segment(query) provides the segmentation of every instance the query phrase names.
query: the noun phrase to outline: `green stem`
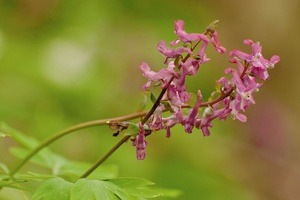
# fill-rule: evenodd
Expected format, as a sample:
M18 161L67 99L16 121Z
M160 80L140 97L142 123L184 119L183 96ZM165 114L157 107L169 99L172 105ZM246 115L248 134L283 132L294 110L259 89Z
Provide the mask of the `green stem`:
M81 178L85 178L88 176L95 170L109 157L125 142L131 137L128 135L126 135L114 146L102 157L88 170L81 176L79 177ZM163 97L163 96L167 90L172 81L173 81L174 77L172 77L165 88L162 90L159 96L156 101L153 105L152 107L142 119L141 122L144 125L151 116L159 105L161 100ZM186 62L187 60L190 56L190 54L188 54L183 58L182 62ZM202 40L200 40L191 48L192 52L200 42Z
M99 125L104 125L108 121L114 121L112 120L118 121L122 121L134 119L140 117L145 116L147 112L138 112L140 113L135 113L128 115L120 117L108 119L98 120L82 123L66 129L46 139L42 142L35 148L10 172L11 177L12 176L19 171L21 167L25 165L32 157L44 148L60 138L73 132L82 129Z
M88 176L95 170L108 158L125 142L132 136L129 135L125 135L119 142L102 157L89 169L82 175L81 175L79 179L82 178L86 178Z

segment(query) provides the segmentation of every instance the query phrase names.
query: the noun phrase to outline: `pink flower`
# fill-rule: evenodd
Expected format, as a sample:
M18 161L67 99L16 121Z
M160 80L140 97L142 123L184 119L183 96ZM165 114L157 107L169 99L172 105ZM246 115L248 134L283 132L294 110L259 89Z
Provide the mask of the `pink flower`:
M210 134L209 127L212 127L212 121L217 118L218 118L221 120L225 120L227 116L231 111L231 109L226 106L226 107L219 109L217 109L220 105L223 102L219 102L210 107L205 108L205 109L202 115L201 120L200 118L197 122L196 120L195 126L198 128L201 128L202 131L204 136L209 136Z
M193 109L190 110L188 115L184 120L184 127L186 132L188 133L192 133L192 131L198 116L198 110L201 105L202 101L202 95L200 90L198 90L198 98L193 108Z
M137 136L136 137L134 142L133 145L136 146L136 151L137 159L139 160L143 160L145 158L146 154L146 150L147 142L145 140L145 130L143 126L140 121L139 125L140 129L140 130Z
M206 63L206 62L210 61L209 57L208 59L206 55L206 50L208 43L204 42L199 49L197 55L198 55L200 59L199 63L202 64Z
M176 107L177 108L182 106L183 104L183 103L180 98L177 90L174 84L171 84L168 88L167 92L167 96L169 101L172 108Z
M186 63L181 62L180 66L185 69L187 75L196 75L200 66L199 63L199 61L195 59L190 59L185 62Z
M151 84L151 82L156 82L161 81L165 79L171 78L172 76L172 72L171 72L167 69L163 68L158 72L156 72L152 71L146 62L144 62L139 66L144 76L148 78L147 84L143 85L143 90L148 90Z
M226 52L226 49L222 46L221 46L219 41L218 38L217 33L215 30L211 35L212 42L216 49L220 54L222 54Z
M251 45L252 49L252 53L250 54L245 53L238 50L231 51L229 54L230 57L234 57L234 56L250 65L248 71L255 76L259 77L263 80L269 79L269 75L267 71L268 68L273 68L275 64L279 62L280 59L279 56L273 56L270 61L266 59L262 56L262 48L260 44L259 43L255 43L251 40L244 40L244 44Z
M176 92L178 92L179 97L182 102L188 102L190 100L190 96L188 92L187 91L185 83L186 78L187 74L186 70L183 67L183 70L180 75L178 79L174 79L173 83L171 84L174 84Z
M162 112L164 109L164 108L163 104L160 104L156 109L150 118L150 122L148 124L149 128L153 130L159 130L163 129L162 120Z
M225 77L221 77L218 81L218 83L222 85L222 92L226 93L227 92L231 90L232 88L229 83L228 79Z
M164 41L160 41L157 46L157 50L163 55L166 57L165 65L166 64L168 63L168 59L171 58L175 58L185 52L189 53L191 55L193 54L191 50L189 48L183 47L176 48L174 49L166 47L166 45Z
M243 114L240 113L241 109L240 103L241 103L240 95L239 97L238 95L235 99L230 102L230 106L229 107L231 110L231 116L233 120L237 119L242 122L246 122L247 121L247 117Z
M177 124L179 124L183 121L183 117L181 109L177 109L179 110L176 110L176 112L172 113L172 115L166 118L161 119L163 120L164 128L165 128L167 132L166 137L170 138L169 137L171 136L171 132L170 129Z
M184 43L182 47L174 48L167 47L165 41L160 41L157 46L157 50L166 58L164 64L167 64L168 68L163 68L157 72L152 71L147 63L143 63L139 66L143 74L148 80L143 89L147 91L152 82L161 86L163 92L156 103L155 111L149 118L147 124L150 129L155 131L165 129L167 138L171 136L171 128L178 124L183 126L186 133L192 133L194 128L201 129L204 136L209 136L213 120L219 118L219 120L226 120L227 116L231 115L232 119L237 119L242 122L246 122L247 118L244 112L248 109L250 105L255 104L254 95L262 85L264 80L269 78L268 69L272 68L279 62L280 58L276 55L272 56L270 60L265 59L262 54L262 48L259 43L255 43L251 40L244 40L244 43L251 46L252 50L250 54L237 50L229 51L230 62L236 65L237 69L227 68L224 72L231 78L221 77L217 82L216 91L213 92L208 102L202 102L202 95L200 90L198 90L197 99L194 105L191 105L191 99L192 95L187 91L186 78L197 74L201 65L209 61L206 54L208 44L212 43L218 53L222 54L227 51L220 43L218 39L218 35L215 29L216 20L210 25L214 26L206 30L206 34L194 33L187 33L184 29L184 23L181 19L175 22L175 33L179 38L169 44L172 46ZM140 122L140 131L134 142L134 147L136 145L137 159L145 159L145 150L147 143L145 140L145 130ZM169 116L163 117L163 111L169 111ZM201 115L200 107L206 107ZM185 47L191 44L190 48Z
M170 46L176 45L181 41L185 43L195 41L202 40L206 43L210 42L209 41L209 39L203 34L196 33L192 33L188 34L184 29L184 21L180 20L176 21L175 22L175 32L179 39L174 41L170 43L172 45Z

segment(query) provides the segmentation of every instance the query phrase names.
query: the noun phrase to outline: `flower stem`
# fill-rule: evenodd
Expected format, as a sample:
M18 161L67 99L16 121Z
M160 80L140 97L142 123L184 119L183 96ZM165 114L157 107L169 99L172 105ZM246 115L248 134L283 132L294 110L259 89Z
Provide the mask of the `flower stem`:
M10 172L11 177L12 176L19 171L21 167L25 165L31 158L44 148L46 147L55 141L66 135L67 135L75 131L86 128L101 125L105 125L107 121L113 121L111 120L120 121L129 120L144 116L145 116L147 112L138 112L140 113L135 113L128 115L115 118L108 119L96 120L79 124L63 130L52 136L46 139L42 142L35 148Z
M201 103L200 107L204 107L211 106L221 101L227 97L231 95L231 94L235 89L235 87L231 87L233 88L226 93L220 96L216 99L208 102L202 103Z
M161 100L163 96L167 90L168 87L171 82L172 82L173 78L172 77L168 84L161 92L155 103L153 105L151 109L147 114L142 120L141 123L144 124L147 122L147 121L151 116L159 105Z
M125 142L130 138L130 135L125 135L119 142L102 157L88 170L79 178L85 178L88 176L96 169L109 157ZM141 123L144 125L151 116L159 105L161 100L163 96L167 90L168 86L170 85L174 78L173 76L169 81L167 85L161 92L155 103L153 105L150 111L146 112L139 116L146 116L142 119ZM13 172L13 174L30 159L30 158L45 146L49 145L51 143L56 140L55 136L54 135L54 139L49 138L50 142L46 142L49 140L44 141L44 146L41 146L43 143L41 143L40 147L41 148L38 147L30 154L23 161ZM108 122L106 121L118 120L122 121L123 120L129 120L127 119L106 119L104 123ZM58 134L57 135L57 139L70 132L65 133L63 132ZM189 54L185 56L185 57L182 61L182 62L186 62L186 61L190 56L190 54ZM201 40L200 40L190 49L194 50ZM101 124L103 124L103 119ZM98 125L100 124L96 124L94 125ZM71 132L74 131L73 129Z
M174 77L175 76L173 76L165 87L161 92L155 103L153 105L151 109L147 114L142 120L141 123L144 124L147 122L147 121L151 116L159 105L161 100L163 97L163 96L167 90L172 81L173 81ZM187 59L192 55L188 54L182 59L182 61L183 63L187 61ZM192 47L191 48L192 52L200 42L202 40L200 40Z
M82 175L81 175L79 179L81 178L85 178L87 177L95 170L108 158L124 143L132 136L129 135L125 135L121 140L102 157L89 169Z

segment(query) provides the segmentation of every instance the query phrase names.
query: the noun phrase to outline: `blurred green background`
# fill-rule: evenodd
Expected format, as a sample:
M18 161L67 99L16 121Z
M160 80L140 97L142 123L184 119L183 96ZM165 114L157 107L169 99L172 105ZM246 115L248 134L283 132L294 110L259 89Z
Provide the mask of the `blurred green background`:
M85 121L120 116L135 112L143 98L141 94L141 87L146 81L137 66L145 60L154 69L162 68L164 59L155 49L159 40L171 41L176 38L173 28L175 19L184 19L187 32L204 32L206 26L215 19L219 19L218 33L220 41L228 50L239 49L250 52L250 48L243 44L244 38L262 42L264 57L269 58L274 54L280 55L281 61L270 73L270 78L255 96L256 103L247 112L248 122L244 124L228 118L226 122L214 121L211 136L204 138L199 130L190 135L185 134L182 127L175 127L171 138L167 139L164 132L158 132L148 137L147 158L143 161L137 161L134 147L129 143L122 146L106 163L119 165L120 176L134 176L146 178L156 183L158 187L176 188L185 192L177 199L234 200L291 200L298 199L300 195L299 122L299 58L300 30L299 25L300 1L292 0L248 0L244 1L232 0L223 1L195 0L186 1L168 0L139 1L135 0L88 1L70 0L1 0L0 5L0 120L5 122L18 129L41 140L65 128ZM62 139L50 146L54 151L74 160L94 162L120 139L111 137L112 131L106 127L95 127L80 131ZM207 97L214 88L214 81L223 75L224 68L231 66L226 55L220 56L210 48L208 55L213 60L200 68L200 75L187 80L190 91L196 91L199 87ZM6 162L11 167L19 161L8 154L8 148L15 143L7 138L0 140L0 162ZM0 199L19 199L17 192L4 191L0 193Z

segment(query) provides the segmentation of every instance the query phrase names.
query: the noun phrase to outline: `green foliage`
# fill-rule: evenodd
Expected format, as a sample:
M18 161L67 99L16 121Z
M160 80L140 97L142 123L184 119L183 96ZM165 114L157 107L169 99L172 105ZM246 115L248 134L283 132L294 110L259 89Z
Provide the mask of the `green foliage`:
M148 99L147 92L143 92L143 99L138 108L137 112L141 112L145 110Z
M143 198L152 198L160 196L161 196L164 194L157 191L148 189L149 188L145 188L146 186L153 185L154 183L144 179L139 178L135 178L129 177L131 178L120 178L108 180L111 182L117 185L122 188L124 188L127 192L133 196L137 196Z
M61 178L57 177L55 178L51 178L42 183L38 189L37 189L32 198L34 200L41 200L39 199L48 200L76 200L89 199L102 200L106 199L113 200L133 200L158 197L163 195L163 193L148 189L146 186L154 184L149 181L139 178L122 178L107 180L100 180L78 179L75 183L69 182Z
M4 173L8 174L9 173L9 169L8 168L5 164L0 162L0 168Z
M157 98L153 92L150 92L150 99L153 104L156 102Z
M74 186L71 192L71 200L92 199L100 200L105 199L117 200L122 199L129 199L127 200L134 199L134 198L127 194L124 190L112 183L106 181L96 180L79 179L74 185Z
M17 185L18 184L26 181L19 180L13 181L9 181L1 180L0 183L0 188L6 187L8 188L12 188L20 190L27 190Z
M48 200L70 200L70 194L73 183L68 182L61 178L57 177L58 178L51 178L47 180L42 184L40 186L33 195L32 200L41 200L39 199Z
M50 172L43 174L35 172L28 172L25 174L15 174L13 178L10 175L10 171L6 165L0 162L0 172L3 171L0 175L0 188L7 187L22 190L26 190L19 185L25 182L40 181L44 181L36 190L31 198L34 200L71 200L92 199L101 200L105 199L116 200L135 200L140 199L153 198L161 196L176 197L179 193L174 190L163 189L150 189L148 186L155 184L145 179L131 177L127 178L116 178L118 174L118 167L114 165L102 165L99 167L87 178L78 179L80 175L84 173L93 164L84 162L75 162L67 159L55 153L48 148L45 148L38 153L29 161L50 170ZM0 126L1 133L11 137L24 147L11 147L10 152L17 158L23 159L40 143L35 138L27 136L24 134L12 128L6 124L2 123ZM131 125L130 130L125 130L132 134L131 132L137 132L136 125Z

